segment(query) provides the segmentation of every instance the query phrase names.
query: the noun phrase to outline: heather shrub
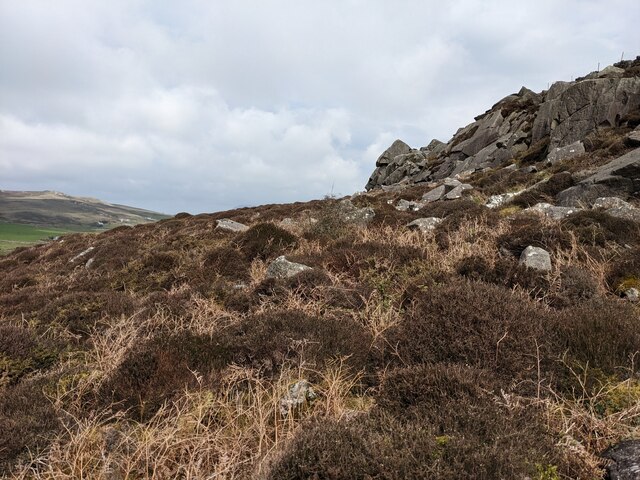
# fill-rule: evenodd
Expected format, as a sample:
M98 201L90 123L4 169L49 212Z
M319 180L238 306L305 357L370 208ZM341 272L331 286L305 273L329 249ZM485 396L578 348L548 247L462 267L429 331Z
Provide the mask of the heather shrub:
M633 247L635 248L622 250L621 254L612 262L608 270L606 279L610 289L616 293L620 293L629 288L636 288L640 289L640 247Z
M562 172L553 175L547 180L538 184L513 198L509 203L513 205L525 208L529 207L541 202L552 203L555 196L562 191L574 185L575 183L570 173L566 172Z
M204 269L209 270L211 274L215 275L219 275L234 280L245 280L248 276L248 271L250 263L245 256L237 249L230 246L222 246L213 249L206 253L204 259ZM209 279L213 275L208 275Z
M43 390L46 384L46 379L41 379L26 380L14 386L0 387L0 474L8 474L10 466L14 464L19 456L36 455L45 448L53 437L60 432L62 426L50 401L45 397Z
M479 174L475 176L471 183L486 195L493 195L502 194L518 187L528 185L535 180L535 176L529 173L519 170L512 170L501 169Z
M548 154L549 147L550 141L550 137L545 137L529 147L527 150L520 154L518 156L516 160L521 165L529 165L537 163L545 160Z
M433 479L439 462L439 456L436 439L429 429L420 425L404 424L387 415L367 416L346 421L322 420L307 423L292 440L281 455L273 463L266 478L276 480L314 479L333 480L348 479L359 480L372 479L389 480L401 478L424 479Z
M561 249L567 249L571 247L571 235L556 223L544 223L538 215L530 214L522 214L516 216L510 220L510 228L508 232L498 237L497 241L498 247L507 251L514 256L519 258L522 253L529 245L543 248L551 252Z
M197 383L195 372L203 376L206 381L210 381L216 372L227 364L230 358L229 347L220 339L184 331L173 335L161 334L149 340L134 345L109 379L102 385L98 394L98 400L104 404L114 404L115 408L129 411L133 417L141 420L148 419L168 399L178 392Z
M48 368L57 361L58 351L52 343L36 337L32 331L21 326L9 325L0 325L0 385L15 384L25 375L31 372Z
M550 299L550 304L557 308L566 308L583 302L596 296L598 291L598 284L589 272L579 267L570 265L562 269L560 277L559 289L554 293Z
M53 301L40 311L38 318L41 323L48 325L54 324L66 327L71 333L86 335L90 334L92 330L100 325L100 321L106 318L132 314L135 308L135 303L132 297L127 293L115 291L107 292L76 292L63 295Z
M233 359L235 363L262 368L266 376L279 372L279 367L289 361L303 361L308 365L318 369L329 360L340 357L348 357L345 364L357 371L365 368L372 339L370 335L362 325L348 317L339 317L328 314L321 317L310 316L298 311L272 311L248 317L230 331L228 341L234 352Z
M463 258L457 265L456 268L457 273L471 280L480 280L485 282L503 286L508 288L519 287L530 293L530 295L536 298L545 296L550 286L548 277L545 273L520 265L517 260L510 258L498 258L492 267L483 257L475 255Z
M602 211L594 210L587 210L572 214L562 221L562 226L573 232L580 243L595 246L605 246L606 242L612 241L622 245L627 244L637 244L640 239L640 224L631 220L614 217Z
M584 366L588 365L589 369L598 370L608 375L625 375L625 369L631 366L633 355L640 352L640 333L638 316L633 307L617 299L594 298L563 311L555 331L557 336L558 350L569 354L569 360L573 360Z
M294 248L297 244L297 240L295 236L286 230L271 223L259 223L251 227L246 231L240 234L236 241L237 246L245 255L250 261L255 258L259 258L264 260L276 257Z
M458 363L496 372L501 377L515 382L528 380L533 381L535 377L536 357L541 356L540 361L544 364L549 363L548 334L546 330L551 324L551 318L544 308L522 296L515 295L506 288L479 282L452 280L446 284L430 287L417 294L407 306L403 320L387 334L387 343L395 347L389 352L390 360L407 365L442 362Z

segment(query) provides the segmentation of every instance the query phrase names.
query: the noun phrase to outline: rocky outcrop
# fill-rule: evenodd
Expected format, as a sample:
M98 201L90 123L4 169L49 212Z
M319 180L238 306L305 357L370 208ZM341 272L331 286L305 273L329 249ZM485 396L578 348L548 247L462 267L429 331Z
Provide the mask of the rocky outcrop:
M603 457L609 461L609 465L607 465L607 478L611 480L636 480L640 479L640 441L636 440L628 440L620 443L610 448L604 452Z
M596 172L575 186L560 192L557 198L560 205L567 206L579 206L590 205L599 197L618 197L626 199L640 192L640 148L629 152L599 168Z
M623 62L571 82L556 82L546 91L536 93L523 87L519 92L504 98L466 127L459 129L448 143L432 140L427 147L413 149L398 139L378 158L375 169L366 186L367 190L391 186L436 181L482 170L499 168L513 163L514 159L527 159L528 164L543 161L554 163L585 153L585 138L598 129L628 125L635 126L633 119L640 115L640 78L635 70L627 66L640 62L640 57L632 62ZM639 136L629 135L628 144L632 144Z

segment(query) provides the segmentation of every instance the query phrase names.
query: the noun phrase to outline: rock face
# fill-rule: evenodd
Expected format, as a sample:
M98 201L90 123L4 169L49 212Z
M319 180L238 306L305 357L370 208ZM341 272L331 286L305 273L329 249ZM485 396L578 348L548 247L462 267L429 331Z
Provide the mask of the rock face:
M626 70L628 62L623 62L571 82L556 82L546 91L536 93L523 87L519 92L504 98L466 127L459 129L449 142L432 141L425 147L414 149L398 139L378 158L375 169L366 186L367 190L385 187L435 181L490 168L495 169L513 163L514 159L529 155L533 157L535 162L545 160L552 163L585 153L584 138L599 128L624 126L634 128L633 118L640 112L640 77L631 70ZM640 139L640 133L634 132L626 142L630 144Z
M626 199L633 195L637 195L640 191L640 147L620 157L615 159L601 167L592 175L575 186L563 191L558 194L558 202L564 206L573 206L588 205L594 202L597 198L614 196Z
M541 248L532 246L528 246L522 253L519 262L520 264L533 269L543 271L550 271L552 267L550 255L547 251Z
M604 452L603 457L611 461L607 468L607 478L611 480L640 480L640 441L636 440L628 440L620 443L610 448Z
M311 270L311 267L301 264L288 261L284 256L280 256L269 265L266 272L266 278L288 278L304 271Z

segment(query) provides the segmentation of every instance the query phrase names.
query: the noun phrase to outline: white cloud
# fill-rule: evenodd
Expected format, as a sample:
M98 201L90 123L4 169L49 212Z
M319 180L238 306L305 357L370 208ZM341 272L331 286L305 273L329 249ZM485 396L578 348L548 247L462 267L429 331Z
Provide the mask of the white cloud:
M379 153L398 137L417 147L436 137L446 141L456 129L522 85L539 90L556 79L568 79L617 60L624 49L630 57L638 44L635 22L640 16L640 4L631 0L573 0L561 3L544 0L533 5L503 0L446 2L359 0L321 2L284 0L270 2L186 0L182 2L105 0L0 1L0 188L54 189L167 211L207 211L265 202L304 200L335 191L348 194L363 187Z

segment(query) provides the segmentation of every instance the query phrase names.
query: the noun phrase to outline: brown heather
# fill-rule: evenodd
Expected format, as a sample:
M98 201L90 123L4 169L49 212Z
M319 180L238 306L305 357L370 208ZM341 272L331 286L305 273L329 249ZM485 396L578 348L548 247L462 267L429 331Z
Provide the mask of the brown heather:
M376 192L353 199L357 206L372 206L378 214L369 227L357 228L338 220L336 199L286 205L272 205L206 215L183 214L151 225L118 228L99 235L72 234L59 241L16 251L0 260L0 470L7 478L66 479L86 478L389 479L597 478L602 474L598 453L616 441L639 434L640 397L636 361L640 345L637 308L617 297L624 288L640 284L637 225L596 212L576 214L559 223L521 214L504 217L478 204L472 196L449 202L435 202L420 212L398 212L387 200L397 200L398 193ZM293 383L303 378L311 382L317 399L283 417L279 403ZM553 254L553 270L546 275L518 266L517 258L527 245L543 246ZM265 279L266 266L280 254L314 268L290 279ZM496 182L508 188L534 183L518 174L482 175L470 180L488 196ZM433 233L424 234L404 229L404 224L423 215L445 219ZM569 184L561 173L533 192L540 200ZM221 217L249 224L245 233L228 234L214 228ZM401 193L402 198L419 200L426 187L410 187ZM280 226L284 217L294 218L295 225ZM90 246L95 248L83 258L71 261Z

